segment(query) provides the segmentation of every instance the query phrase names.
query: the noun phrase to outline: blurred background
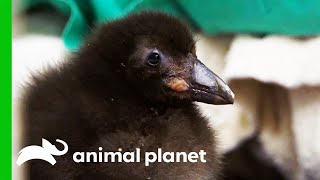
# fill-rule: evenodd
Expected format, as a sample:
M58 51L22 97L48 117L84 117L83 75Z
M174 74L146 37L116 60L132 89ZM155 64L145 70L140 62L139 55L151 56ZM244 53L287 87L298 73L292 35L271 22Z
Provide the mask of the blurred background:
M219 151L226 156L223 161L225 166L224 175L225 179L253 180L258 179L275 180L279 179L298 180L320 180L320 35L320 0L255 0L224 1L214 0L193 1L189 0L32 0L13 0L12 68L13 112L13 179L23 179L23 169L18 167L15 162L18 153L21 148L20 141L23 124L19 119L19 102L23 84L27 83L31 72L38 72L44 68L58 64L70 54L77 51L84 39L97 24L119 18L131 13L143 10L154 10L166 12L175 16L186 22L194 32L197 45L197 52L198 58L219 75L230 85L236 96L235 105L221 106L206 105L199 103L202 113L210 119L210 124L218 131Z

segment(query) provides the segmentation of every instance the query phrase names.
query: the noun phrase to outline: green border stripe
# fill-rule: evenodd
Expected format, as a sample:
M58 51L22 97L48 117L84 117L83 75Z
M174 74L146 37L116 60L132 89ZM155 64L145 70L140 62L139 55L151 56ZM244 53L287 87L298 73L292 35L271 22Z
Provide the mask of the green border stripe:
M1 46L0 55L0 91L0 116L1 114L0 123L0 180L7 180L12 179L11 169L12 167L11 158L12 160L11 131L11 88L11 60L12 36L11 32L12 26L12 1L7 0L3 0L0 4L0 42Z

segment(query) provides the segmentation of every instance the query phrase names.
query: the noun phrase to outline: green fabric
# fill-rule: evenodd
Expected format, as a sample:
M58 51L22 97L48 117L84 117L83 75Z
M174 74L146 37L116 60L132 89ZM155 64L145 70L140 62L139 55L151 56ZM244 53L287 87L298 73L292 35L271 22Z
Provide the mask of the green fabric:
M320 34L320 0L221 0L204 0L200 1L192 0L25 0L26 4L26 8L42 3L49 3L58 9L61 13L68 14L70 18L65 26L62 36L66 46L70 49L77 50L84 37L89 31L89 24L100 22L107 21L121 17L129 13L149 9L154 9L166 12L183 19L187 20L195 29L199 29L205 33L211 34L224 33L272 33L290 35L313 35Z

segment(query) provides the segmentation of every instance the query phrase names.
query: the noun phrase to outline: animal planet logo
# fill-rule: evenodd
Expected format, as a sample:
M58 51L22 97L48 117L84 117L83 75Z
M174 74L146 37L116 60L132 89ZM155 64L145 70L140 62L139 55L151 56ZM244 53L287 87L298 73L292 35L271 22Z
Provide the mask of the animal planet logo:
M25 162L34 159L40 159L48 162L52 165L54 165L56 162L55 158L52 155L59 156L66 154L68 150L68 145L63 141L59 139L56 139L56 143L57 142L61 143L64 147L65 148L61 151L59 150L47 140L43 138L42 139L42 147L40 146L34 145L28 146L24 148L19 152L19 156L16 162L18 166L22 165Z
M43 138L42 141L42 147L34 145L28 146L24 148L19 152L19 156L16 162L19 166L25 162L34 159L40 159L49 162L52 166L57 162L52 155L59 156L66 154L68 150L68 145L64 141L57 139L56 141L63 144L64 148L61 152L53 145L50 142ZM118 150L118 152L101 152L103 147L99 147L99 152L75 152L73 155L73 159L76 163L95 162L124 162L128 163L133 162L140 162L140 148L136 148L136 151L128 152L121 153L122 150ZM203 163L206 163L205 157L206 153L203 149L198 152L162 152L162 148L158 148L158 152L146 152L144 157L145 161L145 166L149 166L151 162L152 163L156 162L164 162L168 163L175 162L188 162L194 163L199 161Z

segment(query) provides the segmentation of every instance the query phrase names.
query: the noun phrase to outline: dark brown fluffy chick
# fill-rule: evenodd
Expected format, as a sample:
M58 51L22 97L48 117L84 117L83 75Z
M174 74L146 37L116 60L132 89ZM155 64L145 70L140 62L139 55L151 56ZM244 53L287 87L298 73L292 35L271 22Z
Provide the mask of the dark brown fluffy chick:
M46 162L34 160L27 162L29 175L31 180L55 179L59 180L68 179L215 179L219 176L220 168L219 156L216 152L216 143L213 130L209 126L207 120L201 116L193 101L198 101L214 104L224 104L233 103L233 95L231 91L223 81L200 62L196 57L194 40L188 28L176 19L165 14L152 12L144 12L126 17L103 25L94 32L78 53L64 63L58 68L54 68L34 78L34 83L28 87L25 96L25 109L24 114L26 125L26 145L41 144L41 137L54 143L56 139L61 139L69 144L69 152L63 156L56 157L57 163L53 166ZM157 148L162 148L162 151L187 152L204 150L206 154L205 158L207 162L153 163L146 167L142 158L141 163L74 163L72 156L74 152L98 152L98 147L102 147L104 151L116 152L121 148L122 152L135 150L140 147L142 156L146 151L157 152Z

